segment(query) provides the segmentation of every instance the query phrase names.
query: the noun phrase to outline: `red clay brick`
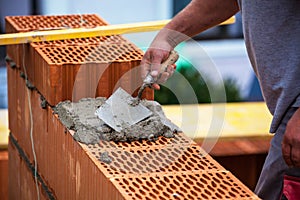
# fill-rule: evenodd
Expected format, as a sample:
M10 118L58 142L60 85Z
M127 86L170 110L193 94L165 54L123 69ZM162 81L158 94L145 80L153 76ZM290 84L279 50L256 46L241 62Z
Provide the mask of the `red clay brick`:
M8 67L7 70L9 87L11 88L8 93L9 105L8 113L9 117L9 128L12 134L18 141L23 148L30 160L33 160L32 150L31 146L30 135L30 112L28 98L28 93L29 91L33 121L33 138L38 138L44 134L41 133L45 132L47 134L47 121L47 109L42 109L41 105L40 94L36 91L32 91L28 90L25 84L25 80L19 76L19 70ZM43 146L39 146L39 141L37 141L37 148L43 148Z
M33 127L33 135L38 166L38 170L58 199L128 199L151 198L152 193L162 198L175 194L185 197L217 197L222 196L222 198L242 199L250 196L256 199L254 194L209 156L198 146L182 134L177 135L174 139L160 138L154 142L144 141L128 143L101 142L95 145L85 145L74 141L72 136L73 132L66 129L59 120L50 107L42 109L39 104L39 94L35 91L31 91L31 98L34 122ZM24 122L17 127L19 123L12 124L12 130L18 130L20 133L12 133L31 162L34 163L29 136L30 128L29 122L23 117ZM113 162L108 164L99 161L99 152L107 151ZM25 81L17 75L18 69L8 69L10 74L15 73L16 80L18 85L25 85ZM24 117L28 117L28 104L24 103L24 107L20 107ZM26 86L18 87L17 93L24 95L26 100ZM148 186L151 177L158 183L154 185L150 183L153 187ZM188 191L187 179L195 185ZM15 108L10 108L8 117L12 117ZM136 185L147 188L151 191L136 189ZM18 179L17 175L12 175L11 179ZM12 180L13 184L20 184L17 180ZM200 183L204 188L197 188ZM25 191L19 190L20 196ZM165 189L156 192L160 187ZM171 187L171 191L163 191ZM178 186L172 190L173 185ZM23 88L24 92L19 92Z
M25 162L20 156L16 148L10 143L8 147L9 155L9 190L8 199L28 200L29 199L37 199L37 191L34 177L32 173L28 167ZM40 184L38 184L39 195L41 200L45 200L48 199Z
M130 148L117 150L116 148L108 149L97 148L96 146L87 148L88 154L101 162L100 157L101 153L107 152L112 161L110 164L101 163L105 166L103 170L107 177L123 176L149 174L162 174L170 172L180 172L184 173L190 171L224 171L226 170L215 161L197 145L190 145L184 146L184 144L179 144L176 146L164 146L158 147L154 146L141 148Z
M99 141L99 143L94 145L90 144L86 147L84 148L88 148L92 151L99 149L104 149L102 150L111 149L121 150L124 149L141 148L146 149L152 147L172 146L176 146L180 144L183 145L192 145L197 144L192 141L185 135L182 133L178 133L176 134L175 134L174 138L167 138L160 136L157 140L153 141L144 140L140 141L124 142L103 141Z
M52 46L36 47L37 53L41 55L43 59L45 59L48 64L55 64L59 65L68 64L74 64L97 63L125 62L139 60L142 58L143 53L132 44L127 42L115 43L105 43L105 42L98 45L76 45L56 46Z
M104 42L100 40L100 45L92 44L73 45L71 41L65 41L66 45L56 42L50 44L42 43L30 46L29 57L23 62L31 65L27 71L28 78L38 89L30 91L26 88L25 81L19 74L22 68L8 68L8 87L15 90L9 92L9 127L11 131L11 136L15 138L31 164L34 164L30 134L31 128L37 160L38 171L58 199L167 199L171 198L188 199L198 198L205 199L258 199L253 193L208 155L197 145L182 134L170 139L161 137L155 142L144 141L127 143L101 142L95 145L85 145L75 141L72 136L74 132L66 130L49 105L43 110L40 105L40 92L52 106L64 99L72 100L86 96L93 95L94 90L100 96L109 96L115 87L123 86L131 92L136 89L137 82L141 83L139 70L131 70L139 64L142 54L134 45L126 41L117 41ZM12 171L10 171L10 188L17 188L16 191L10 190L10 197L20 199L22 195L33 198L34 180L22 167L22 160L15 154L10 163ZM9 22L13 25L8 27L9 31L31 30L33 28L47 28L48 24L52 23L51 27L64 25L53 18L29 18L37 21L35 27L33 21L28 21L28 26L22 22L22 17ZM102 152L107 152L112 161L109 165L99 160ZM108 70L98 84L97 80L99 71L104 71L106 64L109 64ZM78 18L72 17L66 21L74 27L78 26ZM33 126L31 127L30 112L32 108ZM74 83L79 85L74 93ZM25 182L29 182L29 188L24 187ZM19 55L18 59L23 61L23 56ZM153 95L153 90L146 95ZM80 69L86 70L79 74ZM92 39L92 43L96 40Z
M131 84L140 77L135 74L124 80L124 77L119 83L118 81L124 73L139 64L142 55L140 51L136 51L130 44L120 43L122 44L111 44L96 46L76 46L54 47L36 48L36 53L34 57L36 61L34 71L30 70L26 71L30 80L46 98L51 105L55 105L61 101L69 99L70 100L74 100L73 87L75 83L76 94L80 94L80 98L100 96L109 97L112 93L116 83L131 93ZM117 49L119 45L121 49ZM110 50L115 48L115 51Z
M8 198L8 151L4 149L0 150L0 186L1 184L0 191L0 195L2 200L7 200Z
M36 16L9 16L5 18L6 26L6 33L12 33L33 31L40 30L62 29L69 28L77 28L81 27L88 28L94 28L92 27L107 25L108 23L98 16L93 14L88 14L86 15L67 15L45 16L38 15ZM92 41L95 43L98 40L97 39L85 39L65 40L58 42L56 41L50 42L32 43L31 45L27 44L13 45L7 45L7 55L11 57L16 63L18 67L22 67L22 65L30 66L32 64L27 62L31 60L29 57L33 51L32 47L40 46L41 44L46 45L50 45L63 43L72 44L80 42L85 43L83 42ZM87 43L90 44L90 42Z
M84 14L80 15L54 15L48 16L44 15L26 16L9 16L5 18L6 22L10 24L13 28L9 29L10 33L21 32L25 32L39 30L63 29L72 28L93 28L99 26L107 25L108 23L101 18L97 15L93 14Z
M83 38L79 38L62 40L50 41L38 42L30 43L33 48L40 47L49 47L54 46L58 47L65 46L69 46L88 45L100 45L103 43L119 43L128 42L128 40L127 40L121 36L117 35L112 35L108 36L102 36Z
M117 35L112 36L94 37L78 39L74 39L26 44L20 45L11 45L7 47L7 53L21 70L25 73L25 67L29 79L46 98L52 106L63 100L77 100L83 97L88 97L103 96L107 97L111 95L115 88L122 87L128 92L135 95L137 94L137 89L142 83L139 71L132 69L139 65L143 52L130 42L121 36ZM6 18L6 26L7 32L23 32L49 28L58 29L65 25L75 28L79 26L86 27L91 27L107 25L105 21L96 15L65 15L61 16L12 16ZM76 75L80 68L89 69L85 66L97 65L95 63L99 65L96 69L89 70L92 74L93 80L88 77L84 77L84 72L81 79L76 79L76 87L77 94L73 94L73 86ZM142 98L154 99L154 90L146 89ZM102 73L104 67L108 68L101 78L98 86L91 91L90 86L96 87L94 82L99 80L97 73ZM85 24L81 24L84 20Z
M9 199L21 199L21 179L22 175L20 171L21 166L21 160L16 149L12 149L12 147L10 143L8 147L10 160L9 161L9 183L8 181L9 187L9 194L8 192Z
M173 199L236 199L243 200L258 199L248 188L240 184L236 184L238 180L228 171L219 172L221 171L206 172L204 171L193 171L195 172L180 173L172 172L150 176L145 175L126 177L119 177L111 179L114 184L123 195L125 199L166 199L164 200Z

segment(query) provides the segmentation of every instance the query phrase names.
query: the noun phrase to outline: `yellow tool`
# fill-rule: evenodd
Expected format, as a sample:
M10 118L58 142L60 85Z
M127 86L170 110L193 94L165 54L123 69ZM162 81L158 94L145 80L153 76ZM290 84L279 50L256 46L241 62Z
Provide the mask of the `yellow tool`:
M145 32L158 30L164 27L170 20L162 20L158 21L143 22L126 24L113 25L101 26L93 28L79 28L56 30L38 31L34 31L22 33L0 34L0 45L7 45L27 43L34 42L49 41L69 39L90 37L111 35L132 33L141 32ZM233 24L236 18L232 17L227 20L221 23L220 25Z

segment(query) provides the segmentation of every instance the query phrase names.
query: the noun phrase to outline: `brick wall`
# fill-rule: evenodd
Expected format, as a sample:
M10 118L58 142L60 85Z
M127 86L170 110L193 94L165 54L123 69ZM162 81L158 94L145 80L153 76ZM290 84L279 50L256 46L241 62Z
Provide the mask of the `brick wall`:
M139 71L135 68L141 60L142 52L130 42L119 36L108 36L91 38L37 43L9 46L7 52L9 115L10 142L9 147L9 199L36 199L39 193L40 199L171 199L258 199L255 195L237 179L209 156L201 148L182 133L176 134L175 138L167 138L161 137L155 141L138 141L129 143L123 142L119 143L102 141L94 145L85 145L74 140L72 131L66 129L53 111L52 106L63 100L76 101L84 97L109 96L115 88L121 86L131 93L135 92L140 82ZM41 16L7 17L7 32L16 32L50 28L77 27L85 23L90 26L106 25L105 21L94 15L84 15L80 18L77 14L67 16ZM108 163L102 162L100 158L103 152L107 153L112 160ZM147 90L145 97L153 100L153 91ZM32 150L32 141L34 141L36 160Z

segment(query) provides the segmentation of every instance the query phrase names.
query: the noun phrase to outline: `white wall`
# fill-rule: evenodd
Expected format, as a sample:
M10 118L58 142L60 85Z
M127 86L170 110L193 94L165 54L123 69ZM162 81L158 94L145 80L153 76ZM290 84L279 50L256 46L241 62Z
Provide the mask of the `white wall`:
M171 18L172 14L172 0L107 0L44 0L40 2L42 14L76 14L95 13L99 15L111 24L115 24L137 22L167 19Z
M5 22L4 18L5 16L22 15L26 15L30 14L31 10L30 0L0 0L0 16L1 22L0 20L1 27L0 27L2 31L5 31Z

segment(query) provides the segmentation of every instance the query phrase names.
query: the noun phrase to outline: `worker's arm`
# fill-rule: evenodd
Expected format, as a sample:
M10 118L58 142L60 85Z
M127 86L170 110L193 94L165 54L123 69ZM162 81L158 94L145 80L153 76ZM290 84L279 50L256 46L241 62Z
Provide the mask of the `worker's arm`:
M282 144L282 149L283 157L288 166L296 167L300 168L300 108L298 108L289 121L287 125Z
M168 56L170 51L177 45L181 42L188 39L193 36L199 33L224 21L232 16L240 10L236 1L237 0L192 0L190 4L174 17L157 35L151 44L150 47L145 54L143 59L141 63L142 69L142 77L144 78L150 70L153 76L158 76L159 66ZM171 76L174 70L172 67L169 67L168 71L162 74L161 80L164 81ZM153 88L159 89L159 87L156 83Z

